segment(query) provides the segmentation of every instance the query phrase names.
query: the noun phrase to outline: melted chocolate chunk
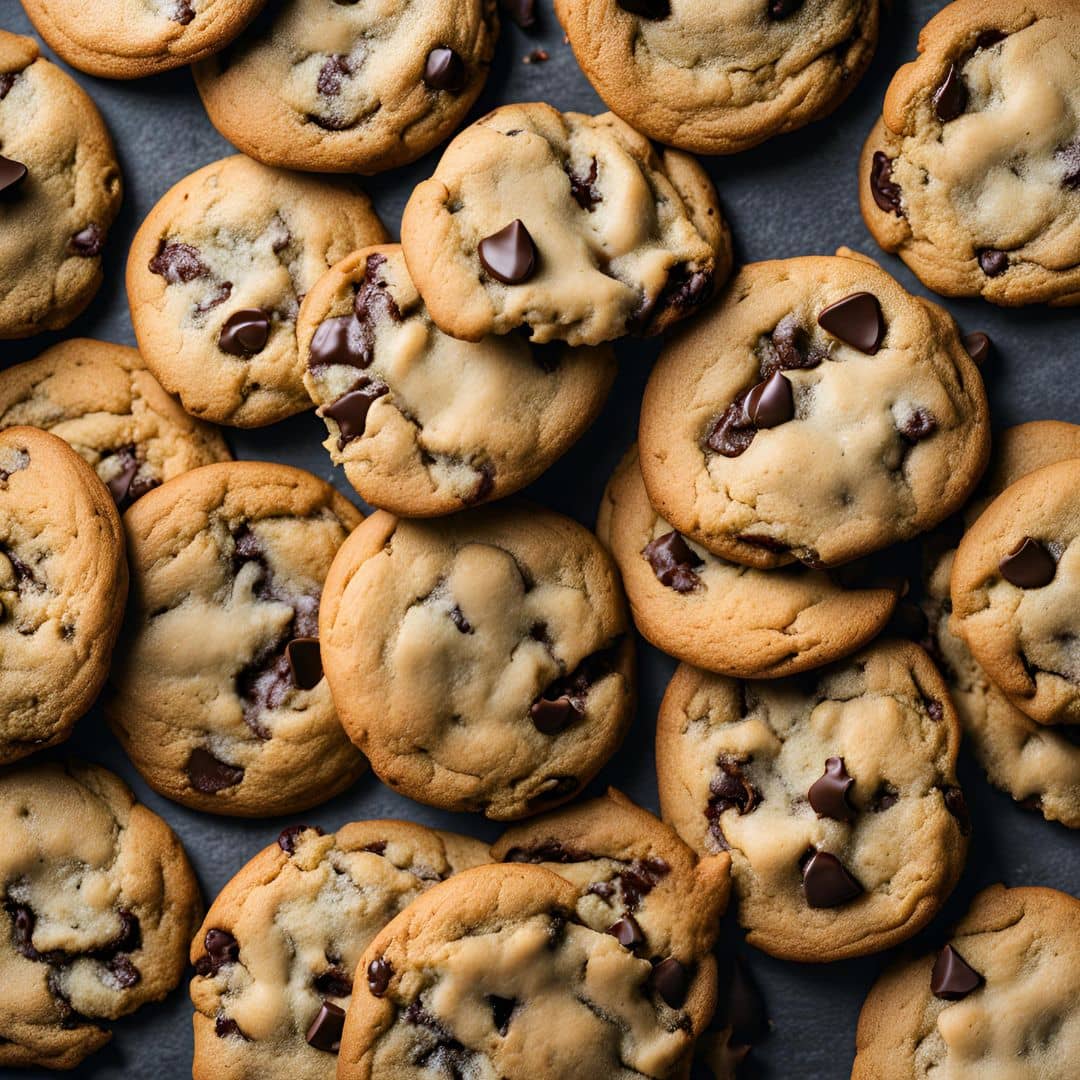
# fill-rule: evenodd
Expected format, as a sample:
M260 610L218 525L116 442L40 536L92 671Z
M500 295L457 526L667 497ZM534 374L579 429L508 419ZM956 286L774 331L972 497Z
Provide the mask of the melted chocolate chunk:
M669 310L686 314L706 303L713 294L715 283L712 271L694 270L684 264L678 264L669 273L667 281L661 293L653 299L643 295L641 302L628 320L628 331L638 334L650 334Z
M862 887L835 856L827 852L814 850L804 862L802 869L804 891L808 905L814 908L830 908L840 906L853 900L864 892Z
M968 100L968 92L957 64L950 64L945 76L932 97L936 114L943 123L953 120L965 111Z
M330 55L321 67L316 82L316 87L319 94L328 97L336 96L340 91L344 78L352 73L352 65L348 56L340 54Z
M710 796L707 814L715 814L716 817L730 809L737 809L740 816L753 812L761 802L761 795L754 787L744 772L743 767L751 762L749 758L739 758L724 754L719 758L717 764L720 770L712 779L709 786Z
M829 757L826 761L824 774L808 789L808 800L811 806L818 815L841 821L853 821L856 816L856 811L849 801L849 792L855 781L847 772L843 758L839 757Z
M196 973L204 977L216 975L221 968L237 962L239 958L240 946L236 939L230 932L216 928L209 929L204 938L204 955L198 958L195 964Z
M977 257L980 268L986 276L991 278L999 276L1008 269L1008 257L1005 252L995 249L984 249L978 252Z
M353 315L325 319L314 332L309 348L309 370L316 371L327 366L339 364L363 368L372 363L370 353L366 350L361 326Z
M369 990L374 997L382 997L388 989L393 970L389 962L381 958L377 958L370 963L367 970L367 982Z
M172 11L169 16L170 20L185 26L189 25L196 17L196 13L189 0L176 0Z
M757 429L746 414L745 404L749 389L740 393L715 422L706 439L706 446L715 452L730 458L737 457L747 450L755 437Z
M879 351L886 329L880 305L876 297L866 292L858 292L829 305L818 314L818 324L828 333L865 354L874 355Z
M883 151L876 151L873 156L870 174L870 189L875 202L882 211L894 213L898 217L903 217L902 200L902 189L892 180L892 161Z
M546 863L569 864L591 860L595 857L587 853L565 847L559 840L548 840L527 849L518 847L512 848L506 854L503 862Z
M1037 589L1047 585L1056 577L1057 562L1049 550L1037 540L1031 537L1024 537L999 563L999 572L1008 582L1022 589Z
M982 975L973 969L951 945L946 945L941 951L935 961L931 974L931 991L934 996L947 1001L957 1001L963 999L983 984L984 980Z
M500 1036L506 1037L512 1017L518 1003L513 999L504 998L494 995L488 995L488 1001L491 1006L494 1025Z
M259 353L266 345L270 337L271 323L268 314L261 308L239 309L230 316L223 325L219 337L219 345L222 350L231 355L247 357Z
M330 1001L324 1001L308 1029L305 1036L307 1043L317 1050L338 1054L346 1015L344 1009Z
M963 337L963 345L975 364L982 364L988 355L991 347L991 341L988 335L982 332L973 332Z
M658 963L653 969L650 978L650 986L672 1009L680 1009L685 1002L690 987L690 973L686 966L674 957L670 957Z
M298 839L305 831L312 830L318 835L323 835L323 830L319 827L314 827L303 824L299 824L287 827L280 832L277 841L278 846L290 856L294 853Z
M168 243L162 241L156 255L149 260L148 267L151 272L163 277L168 284L187 283L209 275L209 268L201 261L199 250L188 244L180 242Z
M458 53L448 47L439 47L431 50L427 58L423 78L426 85L431 89L453 93L459 93L464 87L467 80L467 70L464 62Z
M634 917L628 914L618 920L608 928L606 932L615 937L623 947L633 950L645 943L645 935Z
M927 409L920 407L909 414L900 427L901 434L908 443L915 444L933 435L938 430L938 422L932 413Z
M593 156L588 173L583 177L574 172L568 161L565 166L565 170L569 178L572 196L581 208L591 213L602 200L596 184L598 173L598 160Z
M318 993L332 997L345 998L351 995L353 987L352 975L336 966L330 968L316 976L313 982L314 987Z
M616 648L612 647L592 654L584 658L571 673L555 680L544 690L530 708L530 716L539 731L545 734L554 734L585 716L588 693L593 685L613 672Z
M152 476L137 477L141 465L134 446L126 446L118 449L108 456L118 458L120 469L107 481L107 486L118 508L122 511L155 487L159 486L160 481Z
M0 155L0 194L6 195L12 193L24 182L28 172L27 168L24 164Z
M692 592L700 583L700 579L694 571L704 565L704 560L695 553L678 532L672 531L653 540L643 549L642 554L649 564L658 580L664 585L679 593Z
M293 684L300 690L310 690L317 686L323 677L323 668L318 638L312 637L298 637L290 641L286 647L285 654Z
M485 270L498 281L508 285L520 284L530 279L534 274L538 260L538 253L532 237L520 219L516 219L504 228L480 241L478 248L478 255Z
M962 790L954 785L942 789L944 802L947 809L957 821L961 834L966 836L971 834L971 817Z
M617 0L618 6L628 12L645 18L658 20L665 19L670 16L670 0Z
M583 718L584 713L579 703L564 693L554 700L542 697L530 707L530 716L538 731L547 735L558 734L571 724Z
M96 257L101 254L104 244L105 234L96 224L92 223L73 235L69 241L68 248L71 253L87 258Z
M826 353L812 344L809 335L792 314L783 318L763 343L760 369L762 380L768 380L777 370L811 369L820 365L827 357Z
M198 746L191 752L186 767L186 771L193 789L205 794L214 794L237 785L243 780L244 768L230 765L216 758L207 750Z
M320 414L336 421L339 428L338 448L342 451L350 441L362 437L366 429L366 420L371 407L377 399L389 393L389 387L381 381L373 381L365 376L358 381L351 390L320 410Z

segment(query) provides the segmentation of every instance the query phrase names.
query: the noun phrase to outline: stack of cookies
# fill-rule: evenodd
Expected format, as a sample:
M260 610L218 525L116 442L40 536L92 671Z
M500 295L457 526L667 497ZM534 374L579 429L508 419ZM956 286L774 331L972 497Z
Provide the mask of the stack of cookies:
M748 944L784 961L817 964L883 953L931 926L964 872L974 823L956 772L965 737L994 785L1049 820L1080 829L1080 424L1046 418L994 435L981 370L992 345L853 249L734 266L732 237L702 155L734 154L824 117L842 103L871 63L882 14L878 0L554 0L568 46L611 112L592 116L538 102L501 105L462 128L491 71L500 24L495 0L170 0L165 4L23 0L35 28L66 62L94 76L131 80L189 64L210 122L241 152L194 170L162 195L129 241L126 284L136 348L72 337L0 372L0 811L0 1065L72 1069L110 1039L109 1023L173 990L191 963L195 1080L732 1079L769 1026L752 980L720 934L730 897ZM918 59L897 72L861 158L858 191L867 228L935 292L1007 305L1080 303L1080 10L1073 0L955 0L924 28ZM1012 1076L1067 1080L1080 1062L1080 900L1049 888L995 886L977 895L964 921L883 973L859 1020L853 1077ZM0 341L66 328L93 300L122 193L116 154L94 103L29 38L0 33ZM496 843L398 818L275 826L204 911L193 867L173 830L101 766L32 758L64 742L100 698L109 729L146 785L173 804L218 817L291 819L353 788L367 771L409 801L502 823ZM617 376L621 340L662 337L636 430L603 494L594 530L521 496L598 420ZM330 463L358 497L280 460L235 460L221 428L263 428L314 409ZM404 167L449 139L429 177L410 189L395 244L355 176ZM659 818L605 784L578 799L618 752L647 756L654 738ZM636 634L679 663L654 717L637 717ZM501 2L522 27L537 19L533 0Z

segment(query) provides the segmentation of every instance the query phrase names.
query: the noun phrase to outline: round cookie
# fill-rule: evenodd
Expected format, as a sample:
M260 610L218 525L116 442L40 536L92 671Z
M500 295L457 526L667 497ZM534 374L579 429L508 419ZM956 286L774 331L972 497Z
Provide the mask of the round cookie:
M655 152L648 140L610 113L599 116L561 113L544 103L502 106L460 133L446 149L432 178L415 187L402 218L402 243L410 272L435 324L452 336L473 341L526 326L533 342L562 340L574 345L595 344L631 333L656 334L700 308L731 271L731 239L710 180L697 161L678 151Z
M969 820L954 771L961 732L943 680L920 647L904 641L882 641L849 659L812 675L770 682L738 682L681 665L670 684L660 708L657 735L657 772L663 816L697 852L730 850L740 918L751 944L781 959L823 962L869 954L890 947L919 931L936 914L959 878L968 846Z
M887 91L882 117L865 143L860 162L860 203L867 226L883 249L898 254L927 286L947 296L980 296L994 303L1012 306L1032 303L1075 304L1080 300L1080 25L1074 0L957 0L933 17L919 35L919 58L899 69Z
M1073 458L1028 473L998 496L963 537L957 550L951 577L951 630L961 636L985 672L1017 707L1041 724L1080 724L1080 458Z
M206 420L242 427L264 426L311 407L296 348L296 321L301 300L328 268L355 248L384 240L387 236L367 197L351 181L303 176L273 169L239 155L210 164L184 178L160 199L135 235L127 262L127 287L133 325L145 363L169 391L178 395L187 411Z
M33 360L0 370L0 429L21 424L48 430L67 441L96 472L122 510L151 489L181 473L200 466L232 458L219 432L186 414L145 368L138 352L130 347L87 339L73 339L50 347Z
M0 431L0 765L65 740L78 719L90 708L104 683L123 614L128 580L120 518L107 490L84 461L62 439L31 427L15 427Z
M742 678L770 678L790 675L833 661L863 646L886 626L896 606L900 582L885 582L879 586L847 587L827 573L798 564L765 572L727 561L680 535L652 508L642 480L636 447L631 447L609 481L600 508L597 533L618 564L636 627L654 645L679 659L714 672Z
M741 151L827 115L850 93L870 62L878 38L879 10L878 0L745 0L739 3L718 5L689 0L556 0L556 12L580 65L608 107L636 129L654 139L702 154L726 154Z
M816 567L837 565L911 537L937 524L962 505L984 470L989 450L987 403L981 377L945 310L910 294L869 259L814 256L750 264L734 279L722 301L664 350L646 386L639 429L641 470L651 503L672 526L718 555L746 565L767 568L798 560Z
M185 473L147 494L124 515L133 594L111 677L115 690L105 704L110 725L143 777L160 794L196 809L241 816L265 816L293 812L324 801L348 787L366 766L340 727L322 669L318 638L319 594L334 555L362 515L327 484L305 471L278 464L250 461L215 464Z
M367 986L355 995L345 1023L338 1069L338 1080L418 1077L424 1073L492 1077L602 1077L606 1080L677 1077L683 1072L692 1043L692 1018L703 1008L705 988L691 988L676 969L635 956L612 936L586 926L573 915L579 892L572 883L542 867L523 864L474 867L421 895L372 941L358 969L367 973Z
M503 503L432 521L400 519L381 511L370 516L342 547L327 578L319 622L326 673L343 726L385 783L413 799L447 809L481 811L497 821L522 817L564 802L579 790L617 749L630 723L634 701L634 655L623 596L612 561L590 532L564 516L525 503Z
M298 323L298 342L305 384L330 432L324 444L335 464L344 465L347 478L366 503L410 517L440 515L511 494L538 477L579 438L600 412L616 373L615 357L610 348L576 349L560 346L542 349L516 333L468 344L443 334L431 321L412 282L399 246L391 245L356 251L323 276L305 298Z
M194 1018L194 1080L265 1080L269 1077L289 1077L295 1080L335 1080L338 1045L359 959L376 934L425 889L466 868L490 861L486 844L399 820L349 823L330 836L308 826L291 827L238 871L218 895L191 945L191 961L196 973L191 983Z
M4 237L0 250L0 339L21 338L67 326L89 303L102 281L101 252L121 202L122 182L112 143L94 103L71 77L42 57L34 40L0 30L0 234Z
M87 4L86 0L25 0L24 9L37 31L66 62L87 73L105 78L128 79L142 77L185 66L221 49L239 33L261 8L265 0L171 0L149 3L144 0L109 0Z
M486 81L499 28L493 0L383 0L379 3L343 3L338 0L287 0L270 6L229 49L194 66L195 82L212 124L236 147L265 164L312 171L375 173L414 161L444 140L464 119Z
M122 780L96 765L50 763L7 771L0 786L0 823L5 842L0 847L0 978L4 987L4 1007L0 1011L0 1068L41 1067L70 1070L112 1038L106 1024L173 990L184 971L188 943L202 912L196 880L179 841L163 820L136 801Z
M877 980L863 1005L858 1026L852 1080L909 1080L931 1076L1063 1078L1074 1075L1080 1055L1080 901L1068 894L1041 887L1006 888L997 884L979 893L941 952L895 965Z

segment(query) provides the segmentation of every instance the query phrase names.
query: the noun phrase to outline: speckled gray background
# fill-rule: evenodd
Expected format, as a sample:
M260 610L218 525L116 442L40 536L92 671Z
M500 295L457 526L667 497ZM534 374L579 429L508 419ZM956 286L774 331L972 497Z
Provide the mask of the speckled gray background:
M827 120L742 155L707 162L734 230L739 261L831 252L842 243L875 255L909 288L924 292L897 260L880 255L860 220L855 180L857 152L877 113L891 73L914 52L918 29L943 3L894 0L872 68L846 104ZM88 336L134 344L123 285L125 250L139 222L173 182L232 150L209 124L186 70L126 84L75 75L101 108L117 143L126 185L124 205L106 251L106 282L90 309L61 336ZM774 1030L752 1057L748 1076L837 1080L849 1076L858 1009L885 957L814 967L785 964L739 945L767 999ZM1080 421L1080 363L1076 360L1080 311L1000 310L975 300L948 304L965 331L986 330L996 346L985 373L996 427L1041 417ZM966 752L960 770L976 828L967 869L954 897L923 938L929 939L962 914L974 892L988 883L1043 884L1080 894L1080 837L1019 808L989 786ZM620 342L621 374L604 414L580 444L530 489L532 497L591 525L606 478L635 433L641 391L658 347L657 343ZM114 769L180 833L194 864L208 900L247 859L276 837L285 820L239 821L200 814L162 800L141 782L96 712L83 720L65 749ZM532 33L505 25L495 66L475 117L500 103L542 99L560 108L594 112L603 110L563 41L548 0L538 0L542 22ZM77 1075L95 1080L189 1076L191 1054L190 1005L183 985L168 998L115 1025L115 1040L81 1066ZM652 740L655 711L675 663L642 643L639 712L625 745L593 786L615 783L642 804L657 809ZM395 795L368 774L351 791L303 817L330 830L351 819L400 816L494 839L498 828L478 818L440 813ZM306 467L350 491L322 451L322 423L309 414L258 432L225 432L239 458L271 458ZM409 191L434 167L434 154L415 165L371 180L367 185L388 228L396 230ZM43 335L26 342L0 343L3 364L31 358L61 335ZM17 0L0 0L0 28L21 33L33 32ZM538 46L551 52L547 63L523 64L523 57Z

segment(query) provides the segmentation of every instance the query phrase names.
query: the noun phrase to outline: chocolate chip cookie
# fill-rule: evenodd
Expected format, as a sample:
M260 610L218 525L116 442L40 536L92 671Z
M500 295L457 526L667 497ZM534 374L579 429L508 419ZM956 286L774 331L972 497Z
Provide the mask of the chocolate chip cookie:
M264 0L141 0L107 0L90 4L80 0L27 0L23 5L36 30L67 63L94 76L122 79L142 77L189 64L221 49L234 38L263 6Z
M110 724L139 771L157 792L193 808L231 815L266 816L307 808L344 790L363 770L365 762L341 731L322 669L318 627L321 586L336 552L362 515L323 480L285 465L247 461L211 465L180 475L144 496L124 516L134 595L111 672L115 690L105 705Z
M112 1038L107 1024L151 1001L160 1000L177 985L185 966L188 943L201 915L201 903L195 878L179 840L161 818L137 802L121 779L96 765L46 764L6 771L0 784L0 941L0 979L5 991L0 1017L0 1067L71 1069Z
M883 248L898 254L928 287L948 296L980 296L994 303L1013 306L1032 303L1073 304L1080 302L1080 26L1073 0L955 0L921 30L918 59L898 70L886 94L883 115L865 143L860 164L860 201L866 225Z
M940 952L896 965L877 980L866 999L859 1020L852 1080L908 1080L932 1076L1063 1078L1074 1075L1080 1055L1080 900L1050 888L993 886L976 896L969 911Z
M499 28L494 0L384 0L378 4L335 0L285 0L270 6L231 47L193 67L196 84L212 123L236 147L266 164L313 171L375 173L413 161L443 141L462 121L486 81Z
M195 171L166 193L147 217L133 241L127 264L127 285L133 327L147 365L169 391L178 394L186 410L201 418L241 427L263 426L312 407L303 383L296 342L296 319L302 298L328 268L355 248L387 238L368 198L352 182L304 176L267 167L238 154Z
M828 573L797 564L767 572L721 559L673 529L650 504L641 476L636 446L625 456L609 482L601 505L596 533L617 560L637 628L653 644L681 660L718 673L745 678L768 678L789 675L833 661L861 647L883 630L895 609L900 581L850 588Z
M695 160L677 150L658 154L646 139L612 114L593 116L559 112L544 103L503 106L463 131L447 148L432 178L415 188L402 217L402 242L409 270L434 322L448 335L472 341L525 326L535 343L562 340L574 345L595 344L631 333L658 333L701 307L730 273L730 236L709 177Z
M35 359L0 371L0 429L22 424L44 429L64 439L93 467L121 510L162 482L198 466L231 459L231 455L219 432L187 415L147 371L136 349L89 339L73 339L48 348Z
M962 505L983 472L989 451L987 403L981 379L951 317L943 309L910 294L871 261L859 258L817 256L751 264L740 272L719 304L664 350L646 386L639 431L641 468L651 503L671 526L725 559L766 569L797 559L815 568L843 563L926 531Z
M1028 473L998 496L965 534L957 550L951 577L951 630L961 636L984 671L1018 708L1041 724L1080 724L1080 458L1073 458Z
M567 801L591 778L618 747L630 722L634 699L634 655L622 591L609 557L591 533L564 516L525 503L506 502L431 521L400 519L380 510L367 519L342 547L326 580L320 622L326 674L344 727L385 783L415 800L448 809L481 811L497 821L522 817Z
M613 935L590 928L575 916L579 890L563 877L538 865L506 864L472 868L421 895L374 939L357 969L366 973L366 985L355 994L345 1024L338 1070L339 1080L445 1074L484 1077L602 1077L608 1080L681 1076L692 1044L692 1019L704 1005L705 987L695 987L678 965L637 956Z
M194 1080L262 1080L277 1076L303 1080L335 1080L338 1047L359 959L377 933L424 890L464 869L490 861L484 843L399 820L348 823L331 836L308 826L287 827L273 844L251 859L225 886L212 905L191 946L195 1046L193 1074Z
M611 347L575 349L559 345L541 348L518 334L487 338L475 345L446 336L432 323L408 273L400 246L389 245L356 251L323 276L306 298L298 322L298 339L305 384L328 428L327 450L366 503L411 517L443 514L508 495L533 481L570 447L599 414L617 371Z
M124 609L128 580L120 518L108 491L85 462L62 440L44 431L20 426L0 431L0 765L66 739L77 720L89 709L105 680Z
M953 888L963 866L971 824L954 771L961 731L943 679L923 651L913 643L885 640L821 672L768 682L738 682L681 665L669 686L660 709L657 736L657 769L663 817L699 853L730 850L740 918L750 943L777 957L807 962L822 962L874 953L910 937L929 922Z
M20 338L68 325L89 303L102 281L101 254L121 201L122 183L111 140L95 105L72 78L42 57L34 40L0 30L0 236L0 339Z
M756 0L735 4L705 4L692 0L556 0L556 11L580 65L606 104L638 131L665 143L703 154L732 154L827 115L851 92L872 58L878 35L879 7L877 0Z

